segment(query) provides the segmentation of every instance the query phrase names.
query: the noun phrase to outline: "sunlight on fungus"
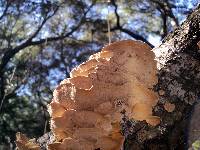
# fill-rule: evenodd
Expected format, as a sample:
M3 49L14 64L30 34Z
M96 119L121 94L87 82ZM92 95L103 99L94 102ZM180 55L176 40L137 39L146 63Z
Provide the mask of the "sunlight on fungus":
M157 82L156 71L157 73L156 64L154 58L154 54L149 46L139 41L126 40L124 41L116 42L102 49L102 51L91 56L88 60L72 70L70 74L70 78L63 80L53 93L53 99L48 108L51 118L50 122L51 130L55 137L55 142L46 145L49 150L93 150L97 149L104 150L121 150L124 140L124 138L120 131L120 122L123 116L122 112L125 112L126 117L141 121L146 121L149 125L154 126L158 125L160 122L160 117L152 115L152 109L156 104L158 100L158 96L152 89ZM39 147L24 137L17 134L17 140L16 142L18 147L27 148L27 144L37 148ZM166 103L164 107L168 111L170 112L174 110L174 105L172 104Z
M121 110L125 110L126 115L130 118L141 121L145 120L149 124L153 126L159 124L160 118L152 115L152 107L156 105L159 96L151 90L153 85L157 83L156 70L156 63L154 60L154 53L152 52L150 47L142 42L136 41L126 40L124 41L117 42L105 47L102 51L90 56L89 60L83 63L71 71L70 78L64 80L55 90L53 95L54 97L49 107L49 112L51 116L51 129L55 135L57 142L48 145L48 149L63 149L84 150L82 149L92 150L100 148L102 150L116 150L121 148L124 138L120 132L120 127L119 123L122 118Z

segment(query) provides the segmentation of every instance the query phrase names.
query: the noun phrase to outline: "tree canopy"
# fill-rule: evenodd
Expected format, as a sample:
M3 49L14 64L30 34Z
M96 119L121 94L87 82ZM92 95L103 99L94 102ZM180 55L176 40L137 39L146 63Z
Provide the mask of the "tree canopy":
M70 70L88 58L88 56L100 50L104 45L108 44L109 34L109 29L111 41L117 41L123 39L134 39L143 41L152 47L156 45L171 31L181 24L186 17L197 4L197 0L188 1L184 0L126 0L122 1L118 0L103 1L99 0L13 0L1 0L0 5L0 84L0 145L5 146L9 144L11 148L15 138L15 134L18 130L30 136L38 137L49 130L48 122L49 118L47 111L47 105L50 101L52 97L52 91L61 80L69 76Z

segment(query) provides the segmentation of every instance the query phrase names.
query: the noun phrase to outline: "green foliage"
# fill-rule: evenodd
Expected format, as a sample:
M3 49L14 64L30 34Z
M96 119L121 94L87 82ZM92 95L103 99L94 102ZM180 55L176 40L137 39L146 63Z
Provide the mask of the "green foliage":
M159 5L166 4L168 10L172 10L175 18L169 15L169 11L165 13L167 20L167 31L171 31L175 28L170 22L177 19L179 23L186 15L190 10L189 6L193 7L198 1L185 1L183 5L182 0L175 1L171 0L164 1L136 0L115 1L116 6L106 0L104 1L96 0L50 0L37 1L33 0L18 0L14 1L8 0L2 0L0 3L0 104L3 104L0 110L0 145L9 145L8 143L13 143L15 139L15 133L19 131L24 133L31 137L37 137L43 134L45 122L49 120L46 105L51 101L53 90L62 79L69 77L69 73L71 69L87 59L88 56L100 50L104 45L108 43L107 24L108 17L112 31L112 41L130 38L133 39L134 35L141 36L148 41L150 36L154 36L158 38L162 38L164 33L163 19L161 13L165 10ZM120 19L120 27L117 27L116 8ZM131 31L128 33L123 31L122 28ZM1 65L7 61L5 66ZM49 39L56 38L53 40Z
M200 150L200 140L196 140L192 145L193 149L196 150Z
M32 104L31 103L27 97L17 96L19 97L11 98L5 103L4 104L4 112L0 117L0 132L1 130L0 139L0 145L3 144L7 144L15 142L13 141L13 137L15 137L15 133L19 131L20 132L25 133L29 136L32 137L36 137L40 136L44 129L44 119L39 118L38 115L42 116L42 112L36 107Z

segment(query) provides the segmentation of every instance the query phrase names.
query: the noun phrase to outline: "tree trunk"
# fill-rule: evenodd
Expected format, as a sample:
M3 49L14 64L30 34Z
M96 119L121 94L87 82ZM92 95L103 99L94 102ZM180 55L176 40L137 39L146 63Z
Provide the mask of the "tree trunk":
M122 132L126 138L124 145L125 150L138 150L142 149L159 150L180 149L184 149L188 148L188 141L190 145L195 135L191 134L193 129L197 130L198 127L196 119L192 118L192 121L196 123L194 123L189 125L190 118L194 116L198 116L198 110L200 113L200 105L195 106L199 99L200 89L200 49L197 44L200 40L200 4L187 18L185 22L172 33L167 36L159 47L154 48L154 52L161 54L157 58L159 71L158 72L158 82L154 89L159 95L159 100L157 104L154 108L154 115L161 117L161 123L155 127L149 126L144 122L137 122L128 118L124 117L122 124ZM175 105L175 109L171 112L166 111L164 108L166 104ZM196 107L192 115L191 114L194 107ZM188 140L188 130L190 131Z
M172 33L167 36L160 46L154 49L154 53L161 53L156 57L158 68L158 83L154 87L154 91L158 93L159 97L157 104L153 107L153 116L158 116L161 120L160 124L156 126L147 125L146 121L138 121L128 118L125 114L121 122L121 127L122 133L125 137L124 150L171 150L180 149L182 150L188 148L188 138L189 136L190 145L192 141L198 134L194 136L192 130L198 130L199 126L196 117L198 117L198 110L200 113L200 105L195 105L198 101L200 93L200 49L197 44L200 40L200 4L180 27L179 27ZM50 133L46 134L37 140L38 144L41 149L46 149L46 143L52 143L52 139L54 139L54 135ZM23 142L30 142L22 135L18 134L18 143ZM192 119L192 124L189 124L191 117ZM194 106L197 108L193 111ZM65 95L61 91L61 94Z

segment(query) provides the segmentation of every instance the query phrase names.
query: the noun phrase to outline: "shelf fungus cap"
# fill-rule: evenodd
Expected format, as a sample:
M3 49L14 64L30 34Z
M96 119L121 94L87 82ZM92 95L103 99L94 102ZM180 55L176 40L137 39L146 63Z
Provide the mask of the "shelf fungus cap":
M122 146L124 139L120 132L120 122L122 118L121 111L125 111L126 115L130 118L141 121L145 120L150 125L155 126L160 123L160 118L152 115L152 109L156 104L159 96L151 90L153 85L157 83L156 70L156 63L154 60L154 54L148 45L139 41L125 40L117 42L111 44L102 49L102 51L90 56L88 60L72 70L70 74L70 78L63 80L59 86L55 90L53 94L54 97L48 108L51 118L51 128L56 138L56 142L49 145L47 148L61 150L67 149L78 150L92 150L96 149L107 150L120 150Z
M38 145L35 141L35 139L28 139L25 135L18 132L16 135L16 142L15 142L18 149L21 150L40 150L39 143Z

